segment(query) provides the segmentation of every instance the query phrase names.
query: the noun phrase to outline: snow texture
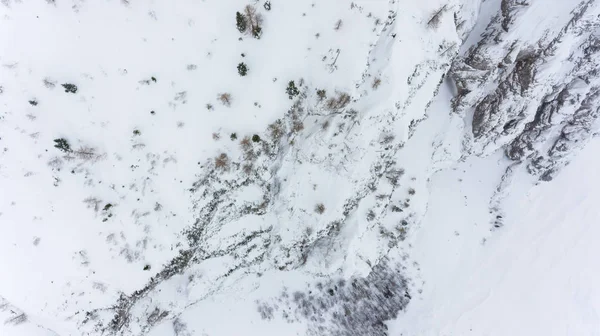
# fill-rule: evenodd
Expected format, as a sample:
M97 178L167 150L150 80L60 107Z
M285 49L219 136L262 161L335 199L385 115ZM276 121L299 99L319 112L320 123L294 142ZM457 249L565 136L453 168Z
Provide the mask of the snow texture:
M600 1L491 0L259 1L0 0L0 267L0 335L66 336L71 335L168 336L225 335L600 335L600 272L596 265L599 210L595 159L600 111Z

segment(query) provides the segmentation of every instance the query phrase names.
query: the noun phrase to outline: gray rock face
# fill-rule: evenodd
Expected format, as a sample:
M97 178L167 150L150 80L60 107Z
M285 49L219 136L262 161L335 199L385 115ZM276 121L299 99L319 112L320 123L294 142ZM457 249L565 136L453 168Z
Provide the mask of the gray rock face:
M599 4L592 0L572 4L569 20L560 22L560 30L545 29L528 40L520 34L513 34L514 30L520 29L535 18L535 9L531 1L503 0L500 4L498 14L492 17L477 43L454 60L450 74L457 87L457 93L453 100L454 111L472 118L471 125L472 137L466 152L477 155L485 155L503 147L507 157L516 161L526 161L528 171L544 180L551 180L554 173L567 163L571 153L582 147L589 138L595 134L598 116L597 101L599 80L598 75L598 21Z

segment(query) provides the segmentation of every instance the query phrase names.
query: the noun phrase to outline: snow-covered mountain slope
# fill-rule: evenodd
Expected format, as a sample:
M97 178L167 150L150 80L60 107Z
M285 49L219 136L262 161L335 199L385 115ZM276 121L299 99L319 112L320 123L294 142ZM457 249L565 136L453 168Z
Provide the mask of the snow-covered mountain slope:
M598 335L600 328L599 271L593 268L598 220L594 158L598 128L600 3L594 0L549 2L540 0L313 1L115 1L48 0L44 2L5 0L1 2L0 66L0 264L5 275L0 277L0 333L10 335L511 335Z

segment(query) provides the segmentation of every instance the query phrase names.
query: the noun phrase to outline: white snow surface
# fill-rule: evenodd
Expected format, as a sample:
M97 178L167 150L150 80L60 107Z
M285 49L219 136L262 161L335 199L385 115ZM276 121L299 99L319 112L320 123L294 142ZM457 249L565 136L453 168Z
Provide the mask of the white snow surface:
M233 211L248 206L261 208L265 190L260 183L248 184L227 194L232 207L222 206L207 229L208 240L200 242L203 253L216 254L161 283L131 308L134 323L119 335L184 336L201 335L304 335L311 331L309 321L290 323L281 318L261 319L256 304L331 277L367 276L373 265L386 258L402 263L411 296L408 306L387 323L389 335L600 335L600 270L598 260L600 180L596 164L600 141L593 139L551 183L540 183L498 151L468 157L464 151L469 118L449 112L453 86L442 79L465 36L454 27L453 10L476 31L484 29L476 18L492 15L484 11L499 7L499 1L453 0L391 1L273 1L270 12L259 2L204 0L149 1L83 0L30 1L0 0L0 321L0 336L102 335L82 321L87 311L99 311L100 318L111 318L109 310L124 292L127 296L142 288L188 244L184 232L193 225L207 199L189 191L223 152L233 164L212 187L217 189L239 180L245 157L239 141L255 134L268 141L268 125L285 116L293 103L284 90L292 79L303 92L303 129L286 138L275 158L260 157L253 163L260 180L277 186L265 213L232 216ZM574 1L558 1L560 7L533 0L538 20L511 33L525 40L565 20ZM250 3L265 17L261 39L237 32L234 13ZM316 89L348 93L353 101L342 111L329 111L316 95ZM389 160L404 173L398 185L376 176L374 167ZM88 156L68 158L53 145L56 138L68 139L72 149L92 153ZM140 318L160 305L172 313L148 328ZM258 248L217 255L256 232L262 232L252 241ZM392 243L389 235L403 219L411 223L406 237ZM426 26L432 12L446 4L449 9L436 29ZM340 217L344 225L330 241L323 236ZM348 216L342 214L349 199L362 197ZM243 61L249 66L248 76L239 77L236 66ZM217 97L224 92L232 94L231 106L224 106ZM64 92L62 83L77 84L77 94ZM498 212L502 214L503 227L492 230ZM389 212L391 204L404 204L402 213ZM322 215L314 211L319 202L325 206ZM311 243L308 255L297 249ZM395 144L387 147L385 138L391 135Z

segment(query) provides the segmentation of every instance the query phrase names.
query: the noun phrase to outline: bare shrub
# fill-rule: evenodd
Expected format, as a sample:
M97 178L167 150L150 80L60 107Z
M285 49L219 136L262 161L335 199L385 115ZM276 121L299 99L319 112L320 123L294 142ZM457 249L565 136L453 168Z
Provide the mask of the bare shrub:
M350 102L350 97L347 93L339 92L338 92L336 97L332 97L327 100L326 105L329 110L336 111L342 109L347 106Z
M158 323L163 320L163 319L169 315L169 311L163 310L157 307L155 307L153 311L147 316L147 323L152 326Z
M48 162L48 166L52 167L51 168L60 170L62 168L64 161L59 157L58 156L51 158Z
M428 19L427 25L430 29L431 28L435 29L439 27L440 22L443 15L446 11L447 9L447 5L444 5L444 6L434 12L429 20Z
M252 144L251 139L249 136L245 136L240 142L240 146L243 151L253 150L252 149Z
M218 98L224 106L231 107L232 97L230 93L222 93L220 94L219 94Z
M218 141L221 137L219 133L214 132L213 134L212 132L212 136L213 140Z
M173 330L175 334L175 336L191 336L191 334L188 330L187 324L177 317L178 318L173 319L172 324Z
M334 30L338 31L342 26L343 23L341 19L340 19L335 23L334 28Z
M319 214L323 214L325 211L325 207L323 203L318 203L315 207L315 212Z
M292 124L292 131L295 133L297 133L303 130L304 129L304 125L303 122L299 121L294 121Z
M17 315L6 320L5 323L6 324L19 325L28 321L28 318L26 314L25 313L21 313Z
M398 169L392 169L387 172L385 176L390 183L396 187L399 183L399 179L404 175L404 171L403 167Z
M226 170L229 168L229 159L226 153L221 153L220 155L215 158L215 166L217 169Z
M411 195L415 195L416 191L414 188L410 188L408 191L408 194Z
M393 134L389 133L384 133L380 135L380 142L382 145L386 145L392 143L395 138L395 136Z
M256 154L254 150L251 138L249 136L245 136L240 142L240 146L244 154L244 158L247 160L253 160L256 158Z
M273 141L279 141L282 137L284 134L284 128L283 124L281 120L277 120L277 121L269 125L268 128L269 133Z
M408 304L411 298L408 287L408 281L401 271L400 265L390 264L386 258L375 265L365 278L355 277L344 279L336 277L312 284L304 291L289 292L285 288L276 302L258 301L257 308L261 318L268 320L277 315L282 317L287 323L300 322L308 324L308 335L365 336L380 336L389 335L385 321L395 318Z
M260 315L263 320L270 320L274 318L274 308L271 306L267 304L264 303L260 303L257 305L257 309Z
M252 164L248 163L247 163L242 166L242 170L246 175L250 175L252 172L253 167Z
M378 88L381 84L381 79L378 77L377 77L373 80L372 87L374 90L378 89Z
M103 158L105 156L102 154L98 154L96 148L88 146L82 146L72 152L75 157L82 160L89 161L97 161Z
M86 203L87 207L92 209L96 212L98 212L100 210L100 206L103 202L99 199L95 197L88 197L82 201L85 203Z
M43 81L44 86L47 88L52 89L56 86L56 82L52 80L49 78L45 78Z

